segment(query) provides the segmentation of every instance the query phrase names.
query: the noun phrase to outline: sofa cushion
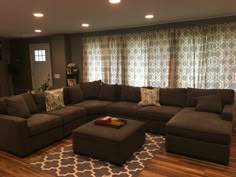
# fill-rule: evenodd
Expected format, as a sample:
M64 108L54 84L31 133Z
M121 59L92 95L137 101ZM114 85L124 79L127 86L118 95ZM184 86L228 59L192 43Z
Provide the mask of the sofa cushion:
M76 86L69 87L65 87L64 90L64 102L66 105L70 104L74 104L80 102L84 100L83 95L82 89L81 89L80 85L76 85Z
M62 118L62 122L65 123L78 119L81 117L85 116L86 114L86 109L78 106L68 106L64 107L60 109L53 111L52 110L49 114L60 116Z
M103 83L101 86L101 87L98 99L100 100L111 101L115 101L116 99L116 85L112 85L106 84Z
M143 107L137 111L137 117L144 120L148 120L161 121L166 122L172 118L177 112L179 112L182 108L174 106L168 106L162 105L160 106L151 106Z
M195 109L196 111L209 112L218 113L222 113L223 106L222 105L222 99L221 95L209 95L207 96L202 96L197 98L197 104Z
M186 97L187 89L183 88L160 88L160 104L162 105L177 106L184 107L186 103Z
M38 109L36 105L33 97L31 93L25 93L20 95L23 97L26 104L29 109L31 114L37 113L38 111Z
M230 142L232 130L232 124L230 121L222 120L220 115L218 114L213 113L203 112L194 111L194 108L185 108L182 110L173 117L166 125L166 130L167 134L170 134L176 136L180 136L184 138L188 138L203 141L214 143L223 144L229 144Z
M145 106L151 105L160 106L159 99L159 88L148 89L146 88L140 88L141 96L141 100L138 104L138 105Z
M15 96L7 97L6 100L7 110L9 115L14 116L25 118L29 117L30 115L30 111L27 106L27 105L24 100L22 96L21 95L17 95Z
M196 105L196 98L200 96L213 95L218 94L222 96L223 100L223 104L233 104L234 102L234 90L230 89L204 89L188 88L187 91L187 96L186 105L191 107L195 107Z
M84 101L74 105L75 106L77 106L82 107L86 109L87 115L101 114L105 114L106 112L106 106L112 103L111 101L107 101L95 100L86 100Z
M125 85L121 85L121 93L120 100L123 101L135 102L138 103L141 99L140 92L140 88L138 87L129 86Z
M39 134L47 131L60 126L62 125L62 120L59 116L46 114L41 114L37 113L39 114L34 114L29 117L27 123L29 128L29 132L31 136L37 135Z
M36 105L38 110L38 112L42 112L46 111L45 96L45 92L37 92L32 94Z
M7 107L5 99L8 97L0 97L0 114L7 114Z
M130 116L134 116L132 117L136 116L136 112L142 107L140 106L136 103L131 102L119 101L120 102L116 102L108 105L107 108L107 114L115 115Z
M88 82L84 82L79 85L81 86L83 93L84 99L97 99L99 95L101 86L101 80L97 80L99 81Z
M46 91L45 92L46 109L47 112L52 111L59 109L63 107L65 107L64 102L63 88L59 88L61 89L58 89Z

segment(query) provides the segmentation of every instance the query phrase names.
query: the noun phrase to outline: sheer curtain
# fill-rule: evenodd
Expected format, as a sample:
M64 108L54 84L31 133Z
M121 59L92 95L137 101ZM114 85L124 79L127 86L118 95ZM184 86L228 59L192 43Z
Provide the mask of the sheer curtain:
M94 80L101 79L106 83L115 84L123 84L137 86L160 86L164 87L168 86L169 64L169 52L168 31L160 31L156 32L140 33L121 35L116 35L84 38L83 43L84 48L83 73L85 81L90 81Z
M175 51L175 67L177 68L175 74L175 85L178 87L210 88L231 88L236 90L236 23L231 23L227 24L213 25L208 25L200 27L185 28L177 29L174 36L176 42L175 45L176 50Z
M207 88L233 88L236 92L236 23L224 23L222 24L194 26L190 27L176 28L144 32L102 36L88 37L84 37L83 42L84 54L83 63L84 81L89 81L101 79L106 83L115 84L122 84L138 86L182 87Z

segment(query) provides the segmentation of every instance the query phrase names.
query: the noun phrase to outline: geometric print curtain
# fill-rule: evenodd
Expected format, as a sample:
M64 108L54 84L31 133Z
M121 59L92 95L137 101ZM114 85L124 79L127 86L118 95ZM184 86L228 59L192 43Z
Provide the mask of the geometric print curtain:
M121 35L117 35L94 37L87 37L83 39L83 73L84 81L91 81L101 79L103 82L113 84L121 84L137 86L159 86L166 87L168 86L169 64L169 47L168 32L164 31L160 31L158 32L152 32L131 34Z
M210 88L231 88L236 90L236 23L225 23L227 24L211 25L197 27L176 29L174 38L177 42L176 46L178 49L176 60L176 68L178 68L175 73L175 85L178 87Z
M121 84L137 86L184 87L185 88L189 87L198 88L230 88L236 90L236 23L223 23L225 24L208 25L167 29L147 32L89 37L83 37L83 76L84 81L91 81L101 79L103 82L113 84Z

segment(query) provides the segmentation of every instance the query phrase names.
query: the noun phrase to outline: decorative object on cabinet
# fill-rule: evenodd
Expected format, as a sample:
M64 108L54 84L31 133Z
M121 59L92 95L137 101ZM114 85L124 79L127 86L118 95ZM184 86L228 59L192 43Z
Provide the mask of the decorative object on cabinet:
M67 86L74 86L78 84L78 79L79 71L77 65L73 63L69 63L66 68L66 74Z

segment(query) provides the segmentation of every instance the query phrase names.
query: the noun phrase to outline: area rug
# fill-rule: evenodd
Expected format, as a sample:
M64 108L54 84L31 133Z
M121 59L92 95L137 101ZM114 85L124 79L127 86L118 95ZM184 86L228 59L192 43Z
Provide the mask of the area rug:
M37 161L31 163L32 166L43 171L51 174L55 176L76 177L137 177L143 169L151 160L158 151L162 148L165 143L165 137L147 133L146 134L145 145L133 154L125 164L121 167L111 164L108 162L101 161L101 160L79 155L73 154L72 144L66 145L60 149L56 152L50 154L43 157Z

